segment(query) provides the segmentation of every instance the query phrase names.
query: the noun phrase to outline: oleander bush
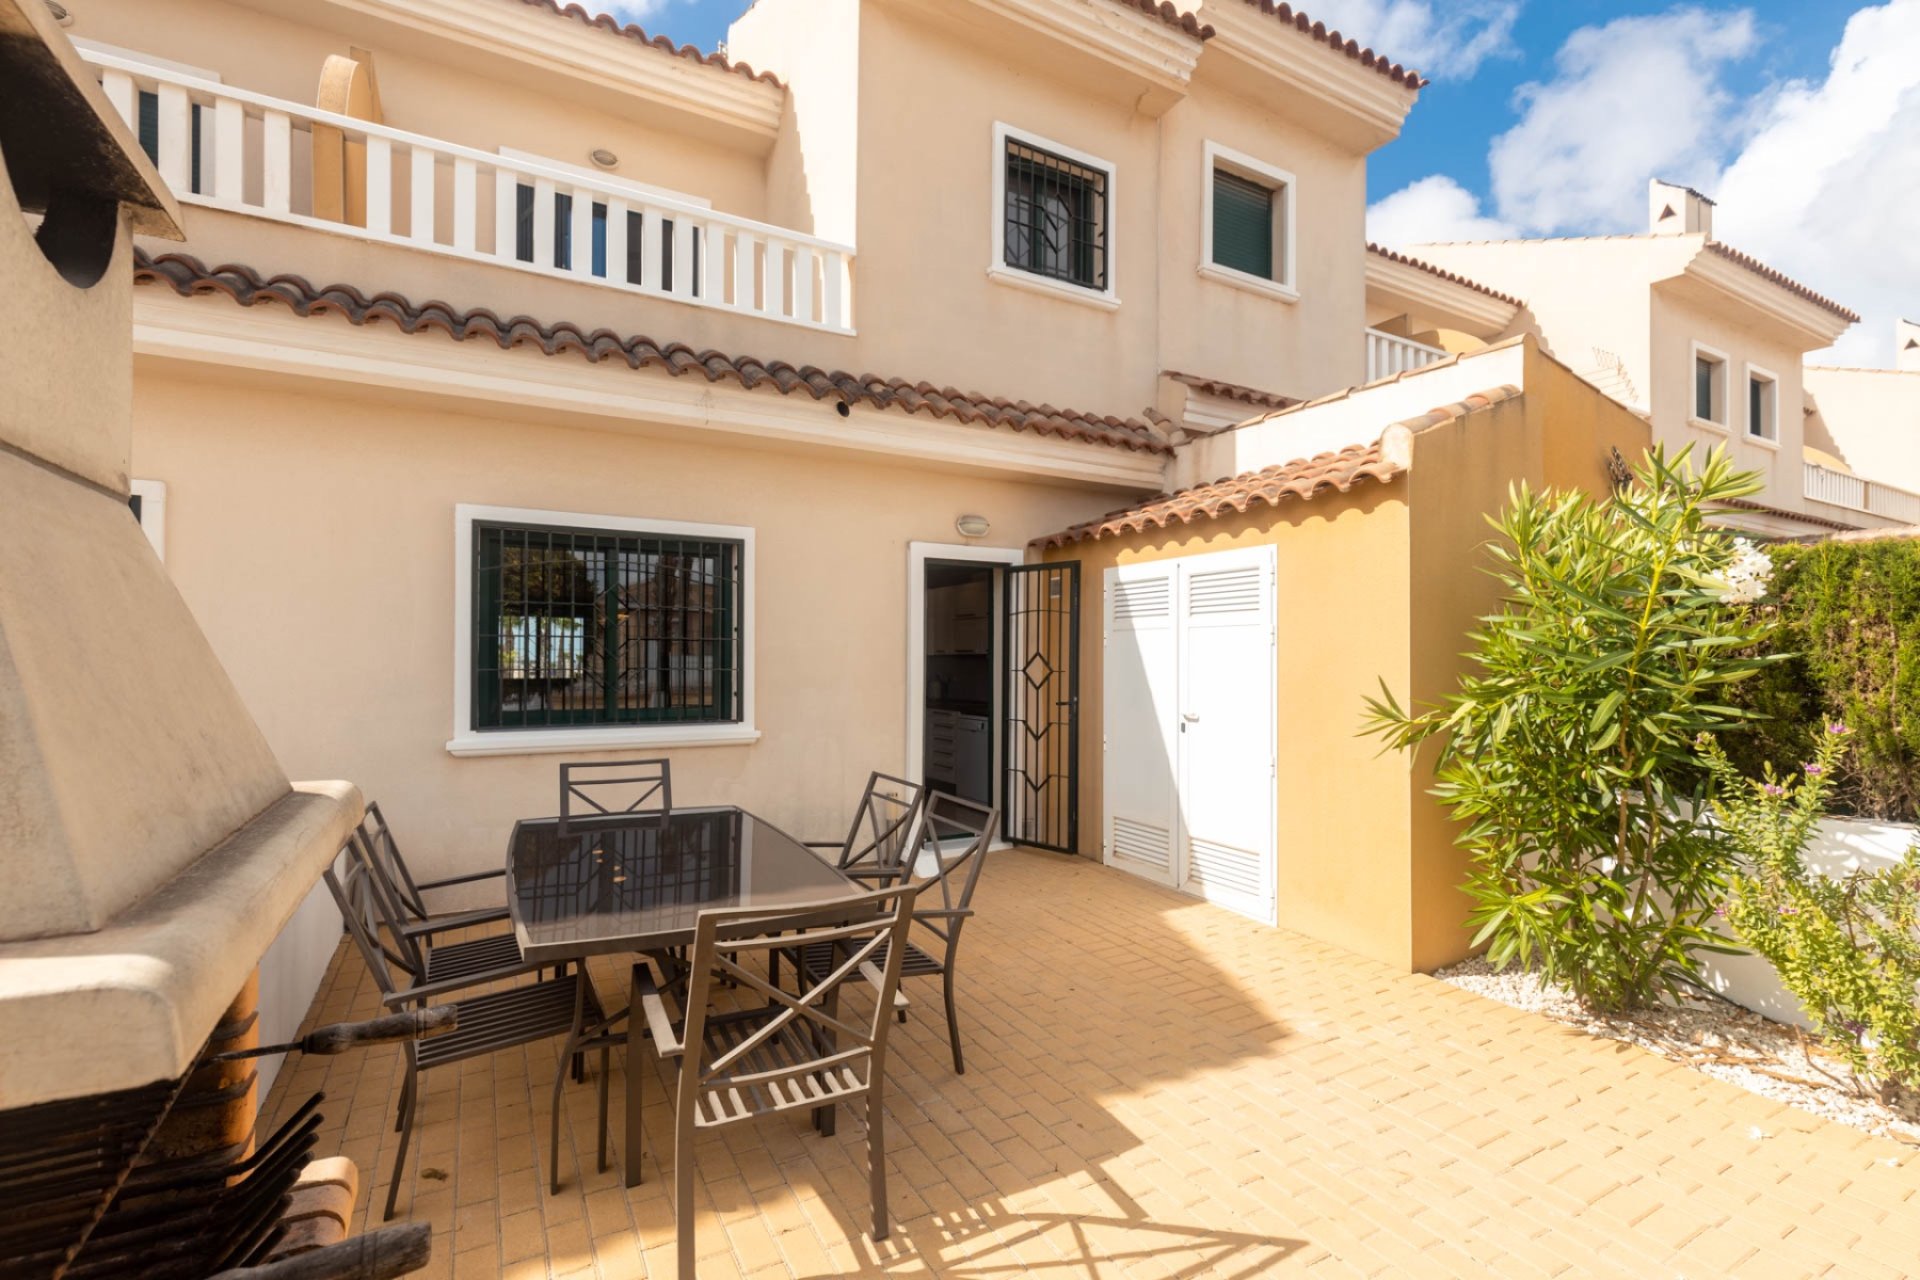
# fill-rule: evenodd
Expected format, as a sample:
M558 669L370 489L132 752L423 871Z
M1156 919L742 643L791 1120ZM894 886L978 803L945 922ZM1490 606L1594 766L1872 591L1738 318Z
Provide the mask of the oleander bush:
M1506 589L1504 604L1471 635L1473 669L1441 706L1405 711L1388 688L1369 702L1364 730L1405 751L1436 743L1436 795L1465 825L1459 839L1470 855L1470 920L1495 965L1534 964L1597 1012L1630 1010L1697 984L1696 952L1729 949L1713 925L1731 867L1726 839L1706 818L1706 775L1695 739L1742 725L1755 713L1731 703L1731 689L1779 660L1763 651L1773 620L1745 605L1765 591L1766 556L1708 525L1711 510L1758 488L1717 449L1699 464L1655 450L1612 498L1516 488L1494 524L1493 572Z
M1736 869L1730 880L1726 914L1736 939L1768 960L1807 1013L1818 1037L1851 1071L1858 1087L1875 1090L1890 1104L1903 1093L1920 1089L1920 844L1889 868L1850 870L1834 877L1807 868L1804 855L1846 760L1854 735L1843 722L1817 727L1813 757L1795 770L1781 771L1766 763L1758 780L1743 773L1715 740L1704 741L1701 753L1717 779L1711 807L1735 852Z
M1920 822L1920 539L1781 545L1769 550L1775 562L1772 597L1760 606L1777 624L1771 645L1795 655L1739 687L1734 701L1757 716L1750 730L1726 736L1723 746L1735 765L1750 776L1759 776L1767 764L1786 772L1814 756L1822 724L1842 722L1850 726L1849 748L1826 800L1836 814L1890 821Z

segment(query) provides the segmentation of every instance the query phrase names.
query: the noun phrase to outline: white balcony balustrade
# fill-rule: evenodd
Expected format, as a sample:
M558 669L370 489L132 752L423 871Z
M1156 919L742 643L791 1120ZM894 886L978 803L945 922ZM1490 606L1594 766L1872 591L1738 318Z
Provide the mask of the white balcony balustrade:
M1367 371L1366 380L1370 382L1429 365L1445 358L1450 354L1444 350L1370 328L1366 332Z
M723 213L621 181L441 141L89 50L109 100L135 130L180 201L385 243L840 333L852 333L851 247ZM317 216L314 197L316 145L341 156L349 195L338 218Z
M1920 494L1879 483L1824 467L1815 463L1804 463L1804 494L1807 499L1867 513L1911 524L1920 524Z

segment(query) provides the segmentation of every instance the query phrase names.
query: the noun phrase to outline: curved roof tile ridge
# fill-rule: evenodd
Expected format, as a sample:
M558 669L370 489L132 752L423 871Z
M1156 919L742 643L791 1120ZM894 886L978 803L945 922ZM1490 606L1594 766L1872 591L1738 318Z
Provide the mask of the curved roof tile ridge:
M1747 269L1796 295L1853 323L1859 323L1862 319L1858 313L1798 282L1756 258L1722 241L1708 239L1705 243L1708 249Z
M1212 37L1216 32L1212 26L1201 22L1194 14L1180 10L1169 0L1116 0L1122 5L1159 18L1166 24L1182 31L1198 40L1203 41Z
M1494 299L1518 308L1525 305L1523 301L1513 296L1500 292L1467 277L1370 241L1366 245L1367 251L1393 262L1411 267L1474 290Z
M667 36L651 36L637 24L624 24L611 14L591 12L578 3L563 3L559 0L520 0L523 4L542 9L557 16L572 19L643 44L671 55L782 88L786 85L771 71L755 71L749 63L731 61L724 53L703 51L692 45L677 45Z
M1277 3L1273 0L1244 0L1266 15L1275 17L1302 33L1412 91L1420 90L1430 82L1417 71L1406 67L1326 26L1289 3Z
M1173 448L1148 422L1016 401L870 373L859 374L693 348L684 342L658 342L646 336L623 337L606 328L587 331L568 321L549 325L523 315L505 319L488 308L459 309L437 299L417 304L398 292L367 293L349 284L316 285L294 273L267 275L241 264L210 267L189 254L153 254L135 247L135 284L164 284L182 296L220 294L245 307L276 301L303 318L336 313L358 326L384 321L411 335L435 330L456 341L490 340L504 350L529 345L550 356L571 352L595 363L618 358L636 370L656 366L677 377L698 371L711 383L730 380L749 390L769 383L784 396L803 392L815 399L886 408L1139 452L1167 455Z
M1407 467L1388 457L1379 439L1197 485L1159 496L1031 541L1030 546L1047 548L1156 529L1243 513L1254 505L1278 506L1290 499L1308 500L1328 491L1347 492L1363 481L1386 482L1403 473Z

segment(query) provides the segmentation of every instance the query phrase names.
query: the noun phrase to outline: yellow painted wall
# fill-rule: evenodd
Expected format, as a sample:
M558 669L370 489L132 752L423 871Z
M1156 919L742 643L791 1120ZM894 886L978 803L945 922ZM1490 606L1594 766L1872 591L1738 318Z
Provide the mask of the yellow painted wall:
M1376 739L1357 737L1365 701L1384 679L1404 705L1433 703L1452 691L1468 663L1460 656L1475 620L1499 605L1500 587L1486 572L1487 515L1504 507L1512 481L1605 492L1609 448L1636 459L1649 442L1647 422L1602 395L1528 341L1524 354L1525 396L1414 433L1411 470L1385 485L1364 483L1352 491L1119 539L1104 539L1049 551L1046 560L1080 560L1083 575L1081 851L1097 858L1104 824L1101 788L1103 571L1110 566L1271 543L1278 558L1277 919L1284 926L1409 970L1429 970L1467 955L1465 856L1455 843L1459 827L1431 796L1431 756L1381 755Z

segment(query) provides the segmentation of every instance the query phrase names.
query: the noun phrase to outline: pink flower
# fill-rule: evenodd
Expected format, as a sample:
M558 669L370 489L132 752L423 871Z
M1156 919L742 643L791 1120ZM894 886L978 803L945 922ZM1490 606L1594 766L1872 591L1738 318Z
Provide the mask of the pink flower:
M1827 725L1827 731L1829 735L1837 736L1846 734L1850 732L1849 726L1841 722L1835 722Z
M1809 763L1804 766L1805 773L1810 777L1818 777L1824 773L1824 768L1820 764L1814 763Z

